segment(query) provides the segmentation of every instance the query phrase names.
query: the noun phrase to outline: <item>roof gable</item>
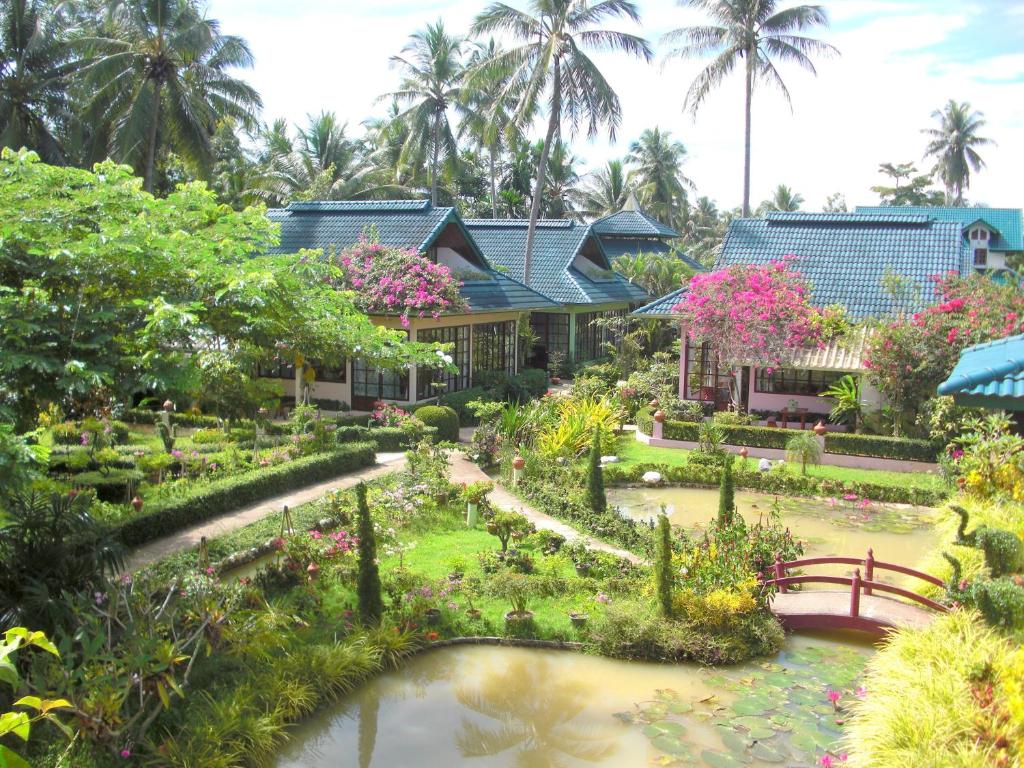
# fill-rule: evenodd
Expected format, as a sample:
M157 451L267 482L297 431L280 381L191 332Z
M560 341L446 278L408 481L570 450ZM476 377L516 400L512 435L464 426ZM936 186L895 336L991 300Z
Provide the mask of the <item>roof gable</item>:
M857 206L856 213L905 213L923 215L935 221L956 222L965 230L978 221L982 221L999 236L990 241L990 249L1000 251L1024 251L1024 214L1020 208L959 207L943 206Z
M641 210L622 210L597 220L593 223L594 231L603 237L608 236L671 238L680 237L679 232L657 220Z
M888 315L895 310L894 302L882 286L882 279L888 269L913 281L920 289L916 299L916 307L923 307L933 299L931 276L953 272L966 275L971 268L959 224L952 222L938 222L915 214L776 214L760 219L738 219L731 222L715 268L741 264L765 264L791 254L798 258L793 265L812 285L810 301L816 306L842 304L852 318Z

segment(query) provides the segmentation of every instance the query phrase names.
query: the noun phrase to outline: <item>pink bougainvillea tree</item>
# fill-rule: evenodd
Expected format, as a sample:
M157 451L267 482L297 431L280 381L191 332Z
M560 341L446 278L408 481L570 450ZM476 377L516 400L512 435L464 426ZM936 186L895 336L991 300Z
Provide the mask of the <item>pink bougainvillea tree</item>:
M968 346L1024 332L1024 295L1014 285L998 283L983 275L964 277L952 273L934 277L936 300L920 312L881 323L870 337L864 361L871 381L897 408L916 411L923 401L935 396L936 388L952 371L962 350Z
M447 266L434 263L413 250L386 246L374 241L372 237L364 236L354 245L333 256L332 260L338 271L335 286L354 292L357 306L369 314L399 315L403 327L408 327L410 316L438 318L442 313L458 313L468 311L468 306L459 292L460 283Z
M734 265L717 271L694 275L681 302L674 307L692 340L697 343L707 343L718 353L719 365L731 369L745 364L768 368L783 366L792 361L797 350L820 345L822 332L821 316L808 302L809 286L800 273L791 266L794 256L788 256L765 265Z

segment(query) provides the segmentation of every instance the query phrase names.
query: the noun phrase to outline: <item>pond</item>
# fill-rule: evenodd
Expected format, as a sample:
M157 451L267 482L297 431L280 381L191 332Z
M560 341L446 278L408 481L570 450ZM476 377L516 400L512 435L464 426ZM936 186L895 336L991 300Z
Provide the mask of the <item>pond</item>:
M299 726L278 757L277 768L333 768L341 764L372 768L396 766L445 767L457 765L495 767L684 765L691 766L813 766L827 750L838 754L844 704L858 695L857 679L872 649L822 635L791 637L778 656L716 670L694 665L660 665L618 661L563 651L467 646L435 651L416 658L403 668L375 679L350 697ZM839 696L834 706L829 699L830 690Z
M768 515L776 501L784 523L796 537L805 542L805 557L838 556L864 557L871 547L876 559L912 567L941 544L941 537L934 528L935 511L929 508L838 500L833 502L742 492L736 492L737 509L748 523L755 523ZM698 531L717 515L719 493L716 489L666 488L628 488L608 489L608 501L625 515L638 520L650 520L664 506L671 522L691 531ZM815 566L815 573L845 573L853 569L848 566ZM885 577L879 571L875 577Z

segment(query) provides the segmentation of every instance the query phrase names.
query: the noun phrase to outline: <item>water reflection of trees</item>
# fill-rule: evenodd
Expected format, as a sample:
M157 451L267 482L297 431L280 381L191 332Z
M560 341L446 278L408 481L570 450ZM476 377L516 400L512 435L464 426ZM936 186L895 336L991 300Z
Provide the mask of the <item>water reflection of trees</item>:
M515 749L513 765L523 768L554 768L567 765L566 758L581 762L596 763L609 757L616 749L614 742L592 729L574 722L585 709L587 698L595 693L590 687L556 674L548 660L533 655L522 658L510 658L506 670L489 675L477 688L458 687L455 695L461 705L496 722L493 726L481 725L464 716L455 741L464 758L492 756Z

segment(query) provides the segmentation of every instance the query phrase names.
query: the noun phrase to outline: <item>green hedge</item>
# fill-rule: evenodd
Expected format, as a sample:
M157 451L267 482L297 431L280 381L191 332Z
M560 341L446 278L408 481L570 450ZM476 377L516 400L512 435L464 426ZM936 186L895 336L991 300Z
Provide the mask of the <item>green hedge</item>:
M156 503L144 507L141 516L115 526L116 532L126 546L136 546L170 534L195 523L243 508L254 503L372 465L374 461L375 447L371 442L347 444L330 453L314 455L283 464L217 480L198 488L191 495L162 504Z
M468 389L439 396L438 404L452 408L457 413L460 424L467 426L475 426L480 422L474 413L468 409L468 403L478 400L491 401L495 398L482 386L476 386Z
M927 440L843 433L828 433L825 439L825 451L828 453L923 462L933 462L937 460L938 449L935 443Z
M797 430L751 426L723 426L724 442L729 445L778 449L785 450L786 444ZM694 442L699 442L699 425L695 422L690 422L667 420L663 423L663 437L667 439Z
M69 479L72 486L78 488L82 487L94 489L97 500L114 503L126 503L129 499L128 494L130 485L136 485L143 479L143 473L133 469L115 469L107 472L94 471L84 472L74 475Z
M653 409L648 406L642 406L637 411L634 419L636 427L641 433L649 436L653 434L653 427L654 423L653 416Z
M339 414L334 419L335 423L340 427L347 427L354 426L367 427L369 422L370 414Z
M930 506L937 506L945 500L946 494L941 491L911 486L892 486L850 481L845 482L795 474L736 469L733 479L736 487L772 494L811 497L838 497L850 492L877 502L902 503ZM641 483L644 472L653 471L659 472L665 482L684 485L718 487L720 479L720 467L708 465L691 465L671 466L664 464L643 463L624 467L611 465L604 468L604 479L608 486Z
M455 410L446 406L427 405L419 407L414 413L427 427L435 427L437 431L436 437L437 441L444 441L456 443L459 441L459 429L460 425L459 418Z
M350 426L339 426L335 431L337 441L341 444L346 444L357 441L373 441L377 451L384 452L394 452L406 450L412 447L409 434L403 429L396 427L378 427L368 428L364 426L354 425ZM433 441L437 434L437 429L433 427L426 427L425 432Z
M220 423L216 416L201 414L194 414L186 412L179 413L175 412L171 418L172 424L188 427L217 427ZM139 424L154 424L159 420L158 411L138 408L133 408L125 411L122 417L122 421Z

